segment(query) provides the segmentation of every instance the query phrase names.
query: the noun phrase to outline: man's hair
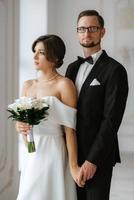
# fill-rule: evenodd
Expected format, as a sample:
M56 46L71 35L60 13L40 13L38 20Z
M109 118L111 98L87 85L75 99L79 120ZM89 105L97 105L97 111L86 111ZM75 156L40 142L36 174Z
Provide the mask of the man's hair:
M77 25L81 17L86 16L96 16L101 27L102 29L104 26L104 20L102 16L95 10L85 10L81 12L78 16L77 21Z

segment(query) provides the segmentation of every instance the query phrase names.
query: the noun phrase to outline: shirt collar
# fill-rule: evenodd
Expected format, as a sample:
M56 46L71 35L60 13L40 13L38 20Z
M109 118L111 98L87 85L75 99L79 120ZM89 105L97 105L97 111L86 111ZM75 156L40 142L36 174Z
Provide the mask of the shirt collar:
M91 55L93 59L94 65L102 53L103 52L101 48L99 51Z
M94 63L94 65L102 53L102 49L97 52L91 55L93 59Z

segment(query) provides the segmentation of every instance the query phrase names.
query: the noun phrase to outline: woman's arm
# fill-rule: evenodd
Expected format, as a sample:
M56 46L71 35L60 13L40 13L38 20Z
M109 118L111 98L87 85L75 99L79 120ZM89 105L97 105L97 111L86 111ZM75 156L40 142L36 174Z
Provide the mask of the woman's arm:
M29 124L17 121L15 125L17 132L22 134L24 140L27 145L27 135L31 127ZM21 96L29 96L27 95L30 85L31 87L32 81L32 80L27 80L29 81L24 82L22 89Z
M66 142L67 147L69 162L70 170L75 181L76 181L78 174L76 174L80 171L79 170L77 159L77 145L76 134L74 130L70 128L66 127L65 126L65 130Z
M67 127L64 128L65 131L66 143L68 154L70 170L73 178L81 188L83 185L81 181L81 183L79 182L78 184L77 178L79 174L80 168L78 165L77 158L77 142L76 133L74 129ZM72 81L67 78L66 78L62 81L61 86L62 84L60 95L61 93L61 101L67 105L72 106L70 107L76 108L77 100L77 94L76 89Z

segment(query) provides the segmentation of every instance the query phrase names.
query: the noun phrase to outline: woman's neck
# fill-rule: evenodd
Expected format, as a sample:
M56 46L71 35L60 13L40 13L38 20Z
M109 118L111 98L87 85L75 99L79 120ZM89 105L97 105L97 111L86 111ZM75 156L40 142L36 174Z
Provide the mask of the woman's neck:
M40 77L37 78L38 81L42 81L46 82L50 81L54 79L58 76L58 74L56 70L52 70L54 71L49 72L51 71L47 72L42 72L40 76Z

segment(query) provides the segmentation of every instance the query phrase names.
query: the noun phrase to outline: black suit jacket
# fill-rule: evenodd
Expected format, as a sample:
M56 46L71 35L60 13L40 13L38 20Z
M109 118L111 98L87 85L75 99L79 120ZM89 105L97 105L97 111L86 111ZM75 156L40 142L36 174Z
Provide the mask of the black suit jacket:
M78 101L77 110L78 108L77 117L77 129L76 127L78 142L78 157L80 166L86 159L100 167L105 164L111 166L115 165L116 162L120 162L119 148L118 143L117 134L119 127L121 123L125 108L128 92L128 85L127 74L125 69L122 65L112 58L107 55L105 51L103 52L92 69L84 83L81 89ZM77 60L69 65L67 69L66 76L73 80L74 84L75 82L76 76L81 63ZM100 85L90 86L93 79L97 79L100 83Z

